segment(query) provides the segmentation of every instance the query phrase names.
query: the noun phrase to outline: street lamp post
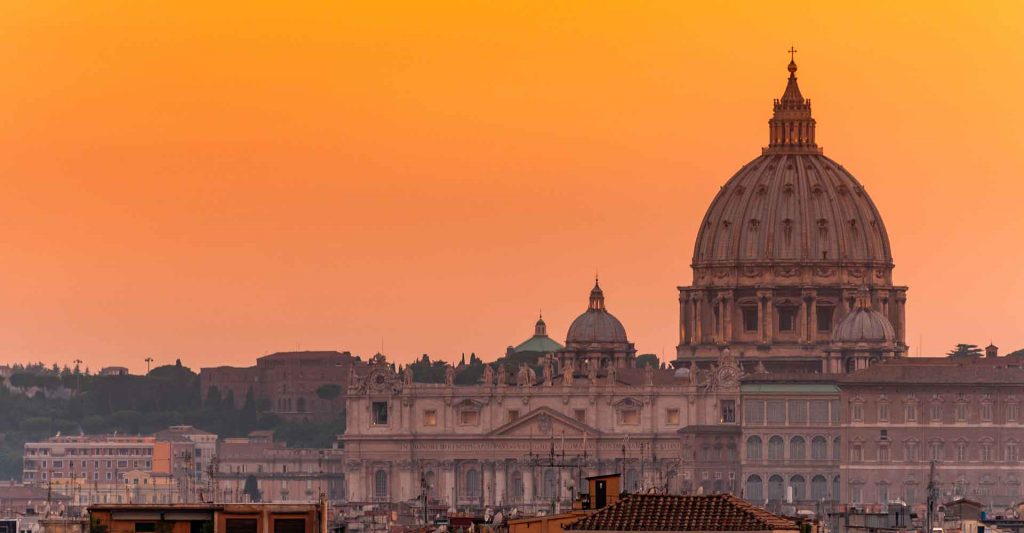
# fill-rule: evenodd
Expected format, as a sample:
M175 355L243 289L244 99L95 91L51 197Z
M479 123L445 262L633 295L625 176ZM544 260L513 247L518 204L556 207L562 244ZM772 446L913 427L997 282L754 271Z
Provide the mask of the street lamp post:
M153 361L153 359L152 357L148 357L144 360L147 364L147 376L150 371L150 366Z

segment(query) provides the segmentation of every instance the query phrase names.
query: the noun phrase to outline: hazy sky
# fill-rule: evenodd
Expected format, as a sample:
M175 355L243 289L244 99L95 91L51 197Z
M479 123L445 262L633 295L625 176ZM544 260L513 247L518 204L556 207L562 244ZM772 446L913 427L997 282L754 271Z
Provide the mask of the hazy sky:
M789 45L795 45L803 94L813 100L820 145L861 180L885 217L896 260L895 282L908 285L908 338L912 353L939 354L958 341L1023 348L1024 218L1021 214L1024 153L1024 2L857 2L848 7L788 3L588 2L237 2L38 1L5 3L0 11L0 245L0 362L85 360L92 368L116 363L143 370L145 357L191 365L248 364L261 353L299 348L348 350L366 355L381 349L400 362L425 352L446 358L473 351L490 360L530 335L539 308L556 340L584 308L595 270L600 271L609 309L622 320L639 351L672 354L677 340L677 286L687 284L695 230L716 190L766 144L771 102L784 91Z

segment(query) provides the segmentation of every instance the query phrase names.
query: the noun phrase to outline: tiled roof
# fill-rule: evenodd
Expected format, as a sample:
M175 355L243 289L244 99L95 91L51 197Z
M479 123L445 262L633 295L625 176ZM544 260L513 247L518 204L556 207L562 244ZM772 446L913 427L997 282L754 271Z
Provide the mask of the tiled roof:
M798 531L798 525L792 520L776 515L729 494L699 495L673 495L633 494L608 507L566 526L565 530L586 531L766 531Z
M867 383L916 384L1024 384L1024 369L1015 364L1007 365L1004 358L953 359L915 361L912 357L897 360L874 365L866 369L845 375L840 381L844 384Z

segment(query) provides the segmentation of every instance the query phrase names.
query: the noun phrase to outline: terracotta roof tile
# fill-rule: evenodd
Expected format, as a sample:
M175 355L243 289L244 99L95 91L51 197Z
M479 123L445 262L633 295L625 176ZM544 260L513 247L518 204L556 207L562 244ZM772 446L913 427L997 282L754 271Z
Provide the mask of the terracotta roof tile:
M565 530L586 531L738 531L798 531L798 525L790 519L776 515L729 494L699 495L671 495L635 494L566 526Z

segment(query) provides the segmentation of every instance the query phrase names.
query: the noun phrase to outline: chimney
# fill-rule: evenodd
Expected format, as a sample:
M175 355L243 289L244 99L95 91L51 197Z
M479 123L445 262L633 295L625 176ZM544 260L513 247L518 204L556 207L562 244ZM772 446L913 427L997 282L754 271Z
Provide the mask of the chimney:
M985 349L985 358L993 358L998 357L998 347L990 343Z

